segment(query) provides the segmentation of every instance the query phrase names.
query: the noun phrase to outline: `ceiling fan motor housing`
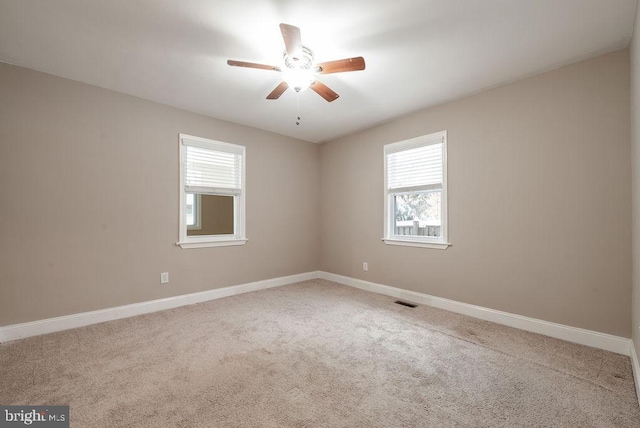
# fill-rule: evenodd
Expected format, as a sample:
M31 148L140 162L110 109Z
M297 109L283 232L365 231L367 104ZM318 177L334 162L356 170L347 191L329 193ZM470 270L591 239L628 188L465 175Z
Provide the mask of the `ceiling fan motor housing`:
M313 53L310 49L306 47L301 45L298 51L291 55L285 51L283 55L285 66L290 69L296 68L309 69L312 67L314 58Z

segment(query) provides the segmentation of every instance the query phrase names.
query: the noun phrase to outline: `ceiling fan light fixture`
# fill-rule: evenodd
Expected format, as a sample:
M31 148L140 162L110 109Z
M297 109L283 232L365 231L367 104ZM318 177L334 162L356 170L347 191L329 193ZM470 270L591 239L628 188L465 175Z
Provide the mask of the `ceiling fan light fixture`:
M314 79L314 74L312 69L304 68L288 68L283 70L283 79L287 84L291 88L298 92L304 91L306 89L313 83Z
M283 80L293 89L298 93L308 88L314 82L313 52L307 47L301 45L291 54L285 51L283 55L284 67L282 67L283 75Z

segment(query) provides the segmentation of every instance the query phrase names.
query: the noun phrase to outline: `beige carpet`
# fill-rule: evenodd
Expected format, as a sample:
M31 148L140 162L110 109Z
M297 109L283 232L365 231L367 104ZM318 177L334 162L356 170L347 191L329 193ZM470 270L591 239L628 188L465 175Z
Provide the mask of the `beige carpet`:
M497 325L424 306L413 309L394 304L394 299L319 280L315 280L167 311L3 344L0 348L0 404L70 404L71 427L492 427L640 427L640 415L629 358Z

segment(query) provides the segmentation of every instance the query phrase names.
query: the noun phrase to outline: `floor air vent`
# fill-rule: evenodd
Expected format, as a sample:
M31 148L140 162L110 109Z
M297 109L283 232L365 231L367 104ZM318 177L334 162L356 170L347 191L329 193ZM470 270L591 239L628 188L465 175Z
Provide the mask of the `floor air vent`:
M415 304L410 303L398 300L393 303L395 303L404 306L412 308L414 308L418 306Z

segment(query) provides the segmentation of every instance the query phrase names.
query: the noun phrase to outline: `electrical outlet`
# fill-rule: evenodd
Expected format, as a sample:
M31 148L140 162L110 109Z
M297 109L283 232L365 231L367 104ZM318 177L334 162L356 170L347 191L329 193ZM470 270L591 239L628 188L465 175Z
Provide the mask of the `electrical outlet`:
M162 274L161 272L160 280L161 284L165 284L169 282L169 273L167 272L163 272Z
M368 271L368 264L367 262L363 262L363 271Z

